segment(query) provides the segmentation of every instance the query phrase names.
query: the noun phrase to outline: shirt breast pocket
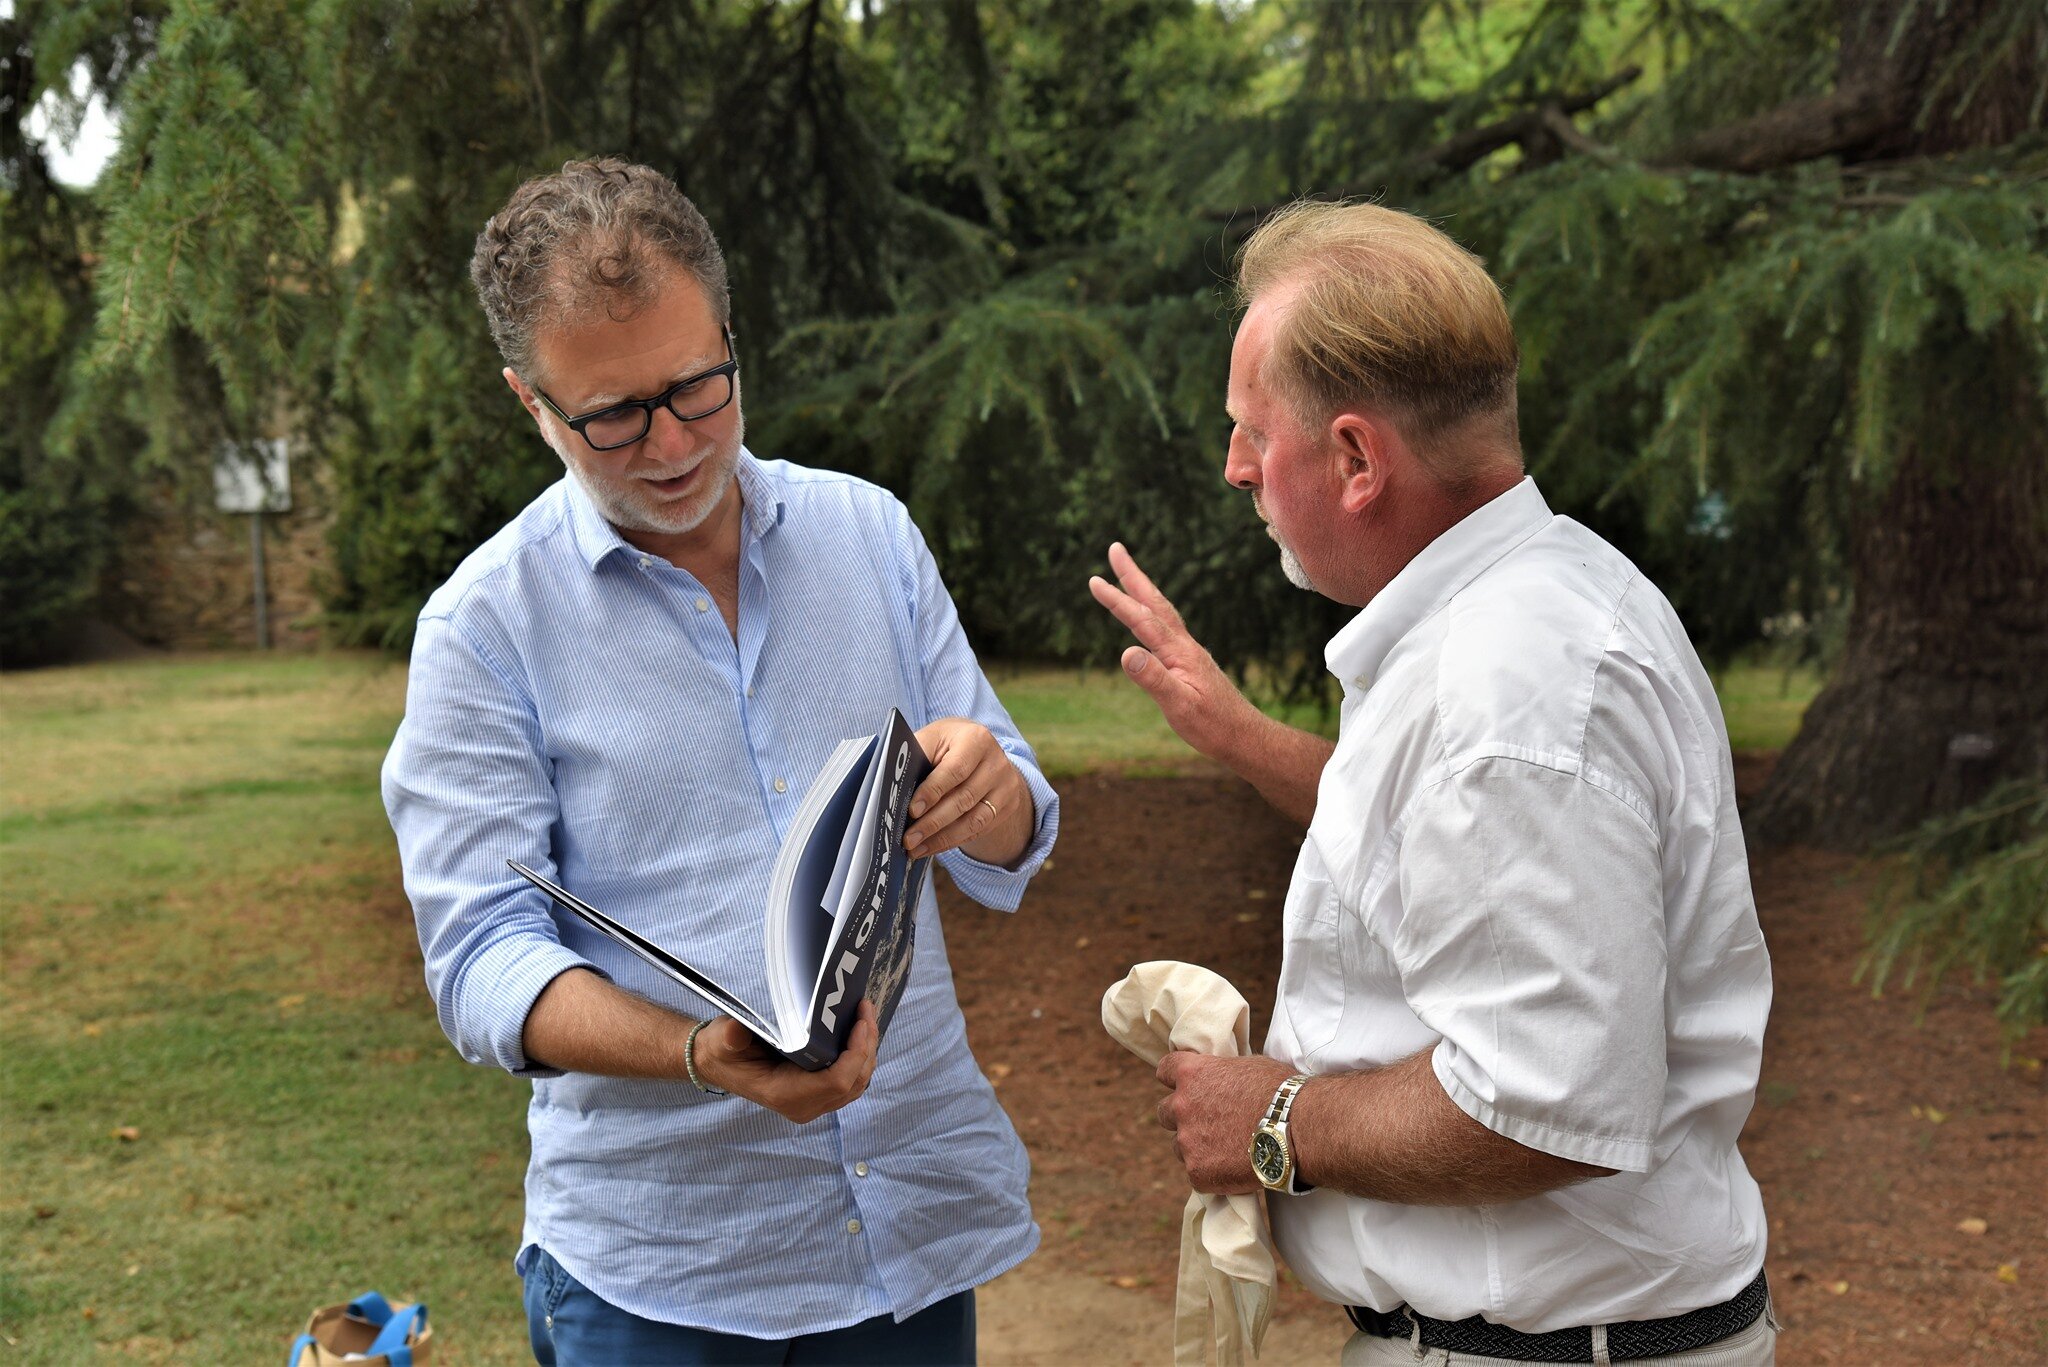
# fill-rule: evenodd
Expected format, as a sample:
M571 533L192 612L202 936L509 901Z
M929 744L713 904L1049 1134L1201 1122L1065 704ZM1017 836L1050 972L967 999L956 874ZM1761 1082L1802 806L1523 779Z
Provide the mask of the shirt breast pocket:
M1299 1051L1304 1059L1329 1045L1338 1032L1345 1005L1344 967L1341 940L1342 909L1335 888L1306 844L1290 890L1283 930L1283 959L1278 987Z

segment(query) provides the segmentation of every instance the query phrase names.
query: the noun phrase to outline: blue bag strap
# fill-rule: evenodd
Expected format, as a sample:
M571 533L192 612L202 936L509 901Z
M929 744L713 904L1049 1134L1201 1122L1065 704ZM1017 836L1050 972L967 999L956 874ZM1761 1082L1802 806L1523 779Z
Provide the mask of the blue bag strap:
M302 1355L307 1346L317 1346L317 1342L311 1334L301 1333L293 1342L288 1359L287 1367L300 1367Z
M365 1355L373 1360L381 1355L386 1357L391 1367L413 1367L413 1353L407 1342L417 1330L423 1332L428 1310L424 1304L415 1304L402 1313L392 1314L386 1304L387 1318L374 1342L365 1351Z
M379 1292L372 1290L351 1301L346 1308L346 1315L366 1322L381 1329L391 1318L392 1308L386 1298Z

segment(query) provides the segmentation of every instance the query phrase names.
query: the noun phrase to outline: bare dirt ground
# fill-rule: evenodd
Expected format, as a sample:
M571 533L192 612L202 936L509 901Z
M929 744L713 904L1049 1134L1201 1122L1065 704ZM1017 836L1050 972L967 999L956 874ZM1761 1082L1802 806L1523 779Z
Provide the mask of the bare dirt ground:
M1879 1001L1853 982L1870 879L1855 860L1796 848L1754 855L1752 871L1777 983L1759 1099L1742 1150L1763 1187L1774 1235L1767 1265L1786 1332L1779 1345L1781 1363L2048 1363L2048 1099L2040 1063L2048 1038L2036 1031L2004 1066L1986 990L1957 986L1936 997L1923 1019L1898 995ZM985 913L942 887L955 974L974 1045L1034 1157L1032 1200L1045 1237L1041 1252L981 1295L981 1359L990 1364L1163 1364L1171 1361L1173 1291L1184 1180L1152 1115L1159 1090L1145 1067L1109 1040L1099 1026L1099 996L1135 962L1163 957L1202 963L1228 976L1254 1005L1254 1041L1263 1037L1279 963L1279 915L1300 832L1269 811L1249 788L1225 777L1135 778L1096 776L1063 785L1064 831L1050 867L1015 918ZM1281 1303L1264 1361L1334 1364L1349 1325L1283 1276ZM1751 789L1768 761L1744 760L1738 778Z

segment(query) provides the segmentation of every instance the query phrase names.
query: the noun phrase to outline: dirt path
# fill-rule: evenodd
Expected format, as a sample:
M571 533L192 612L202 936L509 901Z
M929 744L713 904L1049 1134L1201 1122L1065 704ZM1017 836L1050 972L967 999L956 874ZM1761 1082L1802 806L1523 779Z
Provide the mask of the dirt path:
M1777 984L1760 1100L1742 1146L1763 1187L1774 1233L1768 1267L1788 1331L1779 1348L1784 1364L1949 1361L2006 1364L2048 1363L2048 1099L2039 1062L2001 1068L1996 1031L1982 990L1946 991L1918 1025L1907 1002L1873 1000L1852 982L1868 885L1853 861L1799 849L1760 856L1752 866ZM1263 1037L1279 961L1278 917L1299 836L1242 785L1224 778L1136 779L1093 777L1064 785L1065 829L1052 865L1018 917L991 916L943 889L954 968L975 1048L1034 1156L1033 1203L1045 1237L1040 1254L982 1295L982 1360L991 1364L1149 1364L1170 1362L1172 1293L1184 1182L1152 1114L1157 1091L1145 1067L1108 1040L1097 1023L1100 994L1136 961L1170 957L1208 964L1232 979L1254 1005L1254 1039ZM1333 1363L1347 1330L1340 1313L1286 1282L1265 1362ZM2039 1032L2014 1052L2037 1061L2048 1049ZM1957 1229L1964 1220L1984 1220L1982 1235Z

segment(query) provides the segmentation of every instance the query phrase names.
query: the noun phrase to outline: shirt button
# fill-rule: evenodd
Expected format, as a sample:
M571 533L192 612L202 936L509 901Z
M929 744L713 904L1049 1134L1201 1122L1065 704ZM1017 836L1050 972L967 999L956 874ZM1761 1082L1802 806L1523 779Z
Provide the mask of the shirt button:
M745 690L745 696L751 699L754 695L754 689L752 686L748 686Z
M847 1221L846 1229L849 1234L857 1234L861 1232L862 1224L858 1218L852 1218Z
M701 613L708 611L710 604L707 598L700 596L695 600L696 610Z
M785 779L778 777L773 782L773 788L776 793L781 794L786 792L787 784Z
M639 564L642 569L651 567L651 557L643 554L639 558Z
M864 1178L869 1175L869 1167L864 1161L856 1163L854 1171L858 1177Z

